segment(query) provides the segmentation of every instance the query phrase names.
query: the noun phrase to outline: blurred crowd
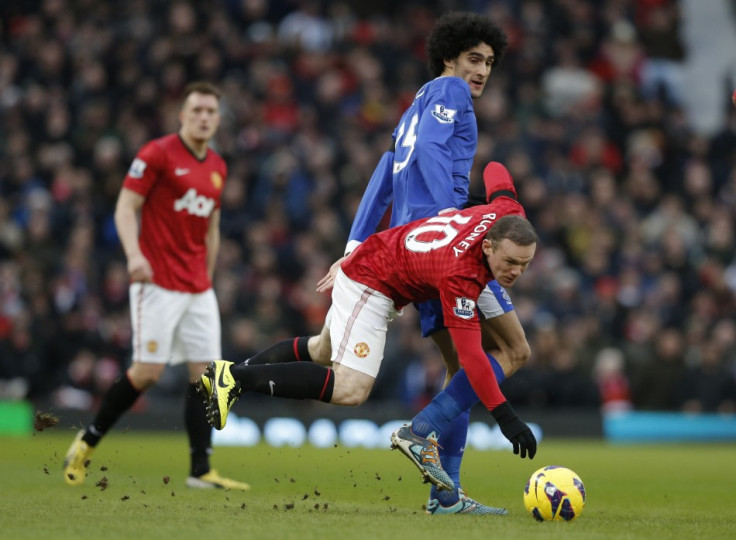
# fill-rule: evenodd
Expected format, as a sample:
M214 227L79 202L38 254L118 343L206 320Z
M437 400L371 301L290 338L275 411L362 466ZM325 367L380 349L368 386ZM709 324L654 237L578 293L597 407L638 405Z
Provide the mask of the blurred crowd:
M223 120L215 144L230 166L222 201L222 246L214 283L222 312L224 357L236 361L289 336L318 333L331 300L315 291L316 282L342 253L358 201L400 115L426 79L424 40L437 16L450 8L487 13L509 33L509 50L476 105L480 142L470 192L482 192L480 173L489 160L501 161L512 171L523 205L542 238L535 261L511 293L532 349L530 364L504 383L505 394L517 406L736 412L736 108L731 105L727 78L702 83L722 85L722 125L708 134L694 129L687 113L685 67L688 53L679 3L673 0L501 0L369 2L302 0L32 0L0 3L0 399L24 398L84 409L94 406L101 392L129 364L128 274L112 220L115 200L132 157L147 140L178 129L179 94L187 82L204 78L221 86ZM421 339L413 306L391 327L385 361L371 400L399 400L417 409L435 394L445 376L432 342ZM157 392L175 392L175 374Z

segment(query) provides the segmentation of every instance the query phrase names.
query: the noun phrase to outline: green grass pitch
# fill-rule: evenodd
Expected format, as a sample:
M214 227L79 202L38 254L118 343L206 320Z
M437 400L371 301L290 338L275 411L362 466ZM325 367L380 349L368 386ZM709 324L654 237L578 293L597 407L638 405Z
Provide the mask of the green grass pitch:
M185 488L188 459L185 434L113 431L96 450L85 486L73 488L64 485L61 470L63 456L75 432L53 428L24 438L0 437L0 537L11 539L52 538L56 540L96 538L161 539L348 539L479 538L651 539L734 538L736 527L736 444L651 445L631 446L584 440L543 440L534 461L522 460L509 452L468 450L464 463L462 481L469 494L485 503L508 507L509 516L426 516L423 511L429 488L421 483L419 472L398 451L354 449L339 446L327 449L258 446L249 448L216 447L212 464L222 473L251 483L250 492L202 491ZM554 463L574 469L585 482L589 500L581 517L570 523L536 523L522 506L522 490L529 475L538 468Z

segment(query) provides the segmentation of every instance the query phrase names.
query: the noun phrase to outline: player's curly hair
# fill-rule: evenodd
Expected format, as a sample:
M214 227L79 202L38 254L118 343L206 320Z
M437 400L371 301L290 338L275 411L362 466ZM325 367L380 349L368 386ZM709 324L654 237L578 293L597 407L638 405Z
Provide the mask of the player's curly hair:
M449 12L439 18L427 40L428 68L433 78L441 75L444 69L444 61L457 58L461 53L470 49L482 42L492 47L495 57L494 66L498 64L504 53L508 43L506 35L503 30L484 15L467 12Z

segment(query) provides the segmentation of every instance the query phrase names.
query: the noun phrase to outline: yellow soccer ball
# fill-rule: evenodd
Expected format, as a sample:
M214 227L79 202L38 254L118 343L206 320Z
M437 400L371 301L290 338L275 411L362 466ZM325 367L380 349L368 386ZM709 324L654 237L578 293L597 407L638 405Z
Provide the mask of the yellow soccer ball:
M586 492L583 482L577 474L568 468L557 466L546 466L534 472L526 484L523 497L525 507L537 521L571 521L575 519L581 514L586 502Z

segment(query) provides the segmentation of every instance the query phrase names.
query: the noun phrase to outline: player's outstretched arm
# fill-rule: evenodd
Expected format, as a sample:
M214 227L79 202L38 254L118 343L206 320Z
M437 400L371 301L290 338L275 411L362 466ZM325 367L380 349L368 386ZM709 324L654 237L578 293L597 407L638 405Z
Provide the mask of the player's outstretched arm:
M384 215L393 197L393 169L394 151L387 151L382 156L377 165L362 197L354 218L348 238L348 245L346 249L346 253L350 252L361 242L376 231L377 227Z

